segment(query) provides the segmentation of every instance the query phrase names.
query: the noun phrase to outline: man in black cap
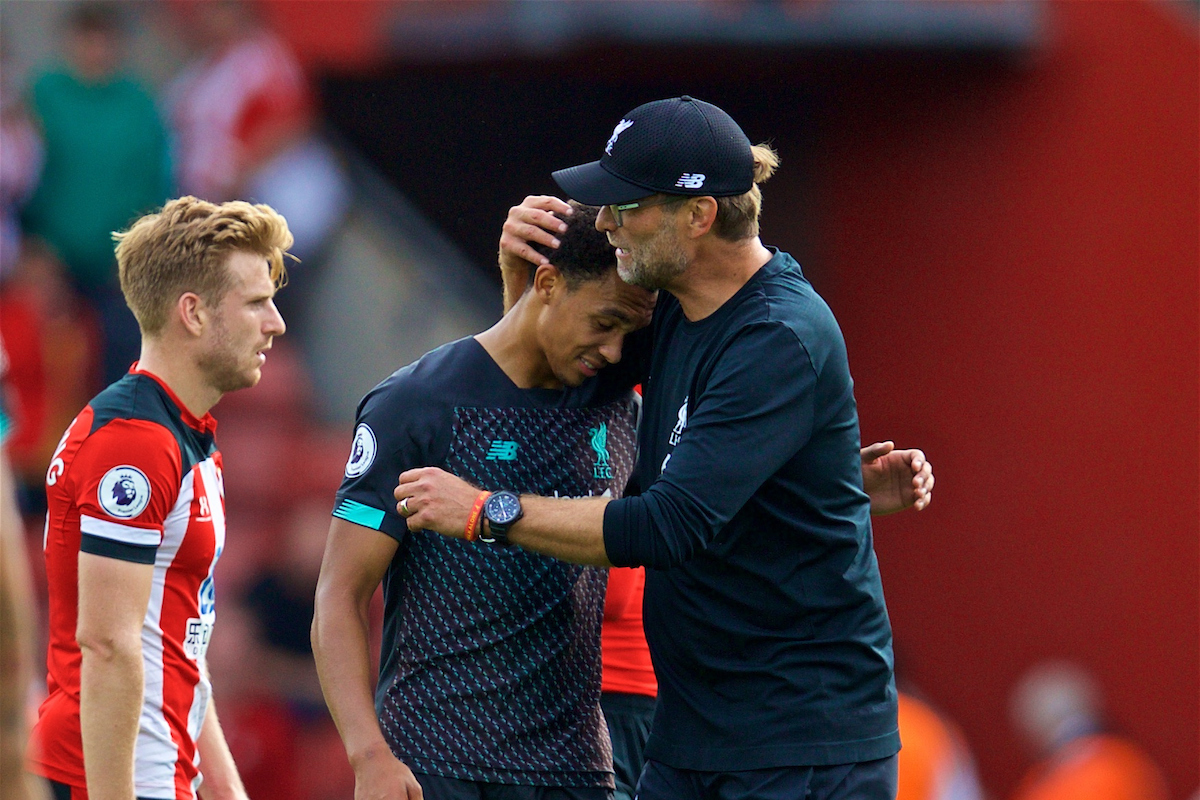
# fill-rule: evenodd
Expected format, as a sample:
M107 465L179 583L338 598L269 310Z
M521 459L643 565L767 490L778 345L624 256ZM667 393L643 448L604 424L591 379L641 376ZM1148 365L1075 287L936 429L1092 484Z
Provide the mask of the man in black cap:
M734 121L717 107L686 96L639 106L618 122L599 161L554 173L559 186L579 202L602 207L596 223L616 248L620 275L631 283L662 291L653 323L653 350L624 356L644 359L645 403L635 478L644 491L637 497L566 500L479 490L433 467L402 474L395 495L410 528L513 545L581 564L647 566L644 625L659 683L659 700L637 795L641 798L894 798L899 744L891 639L860 470L858 421L844 342L834 317L789 255L763 246L757 235L762 183L779 164L770 148L752 145ZM531 208L525 225L509 230L510 235L543 242L551 224Z

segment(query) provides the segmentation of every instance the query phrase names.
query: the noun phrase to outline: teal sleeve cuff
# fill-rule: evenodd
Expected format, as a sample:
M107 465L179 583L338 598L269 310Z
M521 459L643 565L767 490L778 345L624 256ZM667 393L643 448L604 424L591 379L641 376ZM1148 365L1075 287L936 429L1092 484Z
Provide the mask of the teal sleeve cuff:
M352 500L343 499L333 511L333 516L340 518L352 523L379 531L382 527L385 515L383 511Z

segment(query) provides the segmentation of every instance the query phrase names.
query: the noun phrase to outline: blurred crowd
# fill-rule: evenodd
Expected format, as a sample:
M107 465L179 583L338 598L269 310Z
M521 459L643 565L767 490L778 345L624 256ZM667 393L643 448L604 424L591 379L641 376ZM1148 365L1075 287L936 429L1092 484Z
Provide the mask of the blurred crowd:
M189 193L213 201L241 198L267 203L283 213L296 237L301 263L279 301L286 318L302 297L305 271L314 268L348 204L349 186L335 154L318 136L318 104L308 80L288 46L256 19L251 6L218 0L173 4L180 44L192 57L159 97L126 69L128 6L83 2L64 15L59 57L32 73L25 85L9 85L13 69L0 69L0 312L4 405L14 421L5 445L14 473L37 588L44 474L61 432L89 398L126 371L138 355L139 330L120 293L111 234L171 197ZM218 408L231 514L230 545L222 563L222 620L210 654L226 732L251 796L261 800L351 798L354 781L320 695L309 642L315 584L348 436L319 427L311 410L312 388L301 350L284 341L275 349L260 388L228 399ZM1036 668L1013 689L1012 720L1036 761L1013 800L1158 800L1168 795L1160 772L1136 745L1105 727L1100 688L1077 666L1057 662ZM900 800L977 800L983 797L968 743L958 726L913 690L903 686Z

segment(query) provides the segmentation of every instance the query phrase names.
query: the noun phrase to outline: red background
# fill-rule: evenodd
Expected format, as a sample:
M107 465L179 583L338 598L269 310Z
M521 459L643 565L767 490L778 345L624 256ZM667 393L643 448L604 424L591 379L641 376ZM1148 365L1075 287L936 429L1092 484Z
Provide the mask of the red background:
M1050 40L1025 69L976 83L969 76L935 81L918 71L860 87L822 127L820 173L826 294L846 333L865 441L893 435L926 447L937 471L936 501L928 512L879 521L875 536L901 657L909 654L911 676L962 724L992 791L1010 791L1026 760L1006 720L1007 691L1025 668L1041 658L1068 655L1095 671L1105 689L1113 722L1139 739L1168 771L1176 797L1197 788L1198 632L1198 508L1198 175L1197 38L1170 7L1136 3L1062 3L1050 5Z

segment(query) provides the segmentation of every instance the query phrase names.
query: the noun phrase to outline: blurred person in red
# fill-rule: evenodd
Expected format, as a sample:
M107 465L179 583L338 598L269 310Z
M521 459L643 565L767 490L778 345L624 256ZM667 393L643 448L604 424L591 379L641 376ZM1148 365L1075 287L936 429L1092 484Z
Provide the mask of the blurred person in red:
M88 303L72 290L65 268L52 249L37 238L25 237L17 264L0 285L0 328L9 361L3 393L14 425L7 451L15 474L21 511L27 516L45 517L44 475L62 431L96 390L100 375L101 348L97 317Z
M283 258L292 241L286 221L269 207L239 202L216 205L185 196L140 219L116 238L121 287L143 333L141 359L120 379L91 400L65 431L47 471L46 569L49 593L48 697L41 706L33 735L32 768L49 780L56 800L194 799L203 779L206 796L246 800L246 796L212 704L206 654L215 619L213 572L226 540L222 460L214 441L216 422L209 411L226 392L256 385L273 338L286 330L272 299L285 277Z
M272 685L272 693L287 703L297 724L327 717L313 658L310 633L314 609L315 593L324 550L329 516L328 502L324 494L306 497L297 498L289 515L280 552L254 577L245 593L243 604L256 624L257 639Z
M14 482L7 451L7 439L13 427L0 397L0 797L15 800L43 800L46 796L44 784L24 770L27 729L25 709L27 692L32 680L32 667L34 600L24 539L24 528L17 506ZM3 344L0 340L0 379L6 374Z
M103 385L119 379L138 355L139 335L136 321L120 296L110 234L165 201L172 194L167 136L153 98L137 81L123 73L122 62L126 46L118 7L105 2L78 3L65 17L65 61L43 71L31 84L29 106L41 131L46 155L40 181L23 214L26 231L48 243L65 265L73 287L96 310L102 334Z
M13 448L23 455L34 449L42 428L45 408L44 377L42 369L41 327L36 305L26 293L14 289L25 245L19 219L21 210L35 188L41 170L42 144L19 92L11 83L12 67L8 57L9 40L5 35L0 41L0 338L9 341L12 352L0 341L0 360L3 364L3 402L8 413L3 434L7 470L12 467L8 462ZM6 489L15 499L17 475L9 472L5 477L13 481Z
M1011 696L1010 712L1015 727L1041 760L1031 768L1017 788L1011 800L1167 800L1168 792L1162 772L1136 743L1107 729L1103 721L1100 690L1092 676L1076 665L1066 662L1047 662L1034 667L1019 681Z
M313 135L314 101L306 75L286 43L264 25L251 5L235 0L178 3L177 7L184 21L181 30L199 53L168 88L169 116L178 141L178 182L184 192L215 201L242 195L273 206L287 218L296 241L295 252L305 261L317 253L339 220L348 202L347 183L333 154Z
M602 683L601 704L608 727L612 744L616 789L613 800L632 800L644 762L644 749L649 736L658 687L642 625L642 609L645 579L645 568L614 567L609 569L608 582L601 633L602 649Z
M19 274L12 274L0 283L0 334L3 338L0 348L4 366L3 400L9 412L11 429L6 432L6 451L15 469L14 478L25 483L40 482L40 474L47 464L38 451L44 434L47 403L43 342L44 328L39 299ZM30 259L30 249L24 246L22 258L27 264Z

